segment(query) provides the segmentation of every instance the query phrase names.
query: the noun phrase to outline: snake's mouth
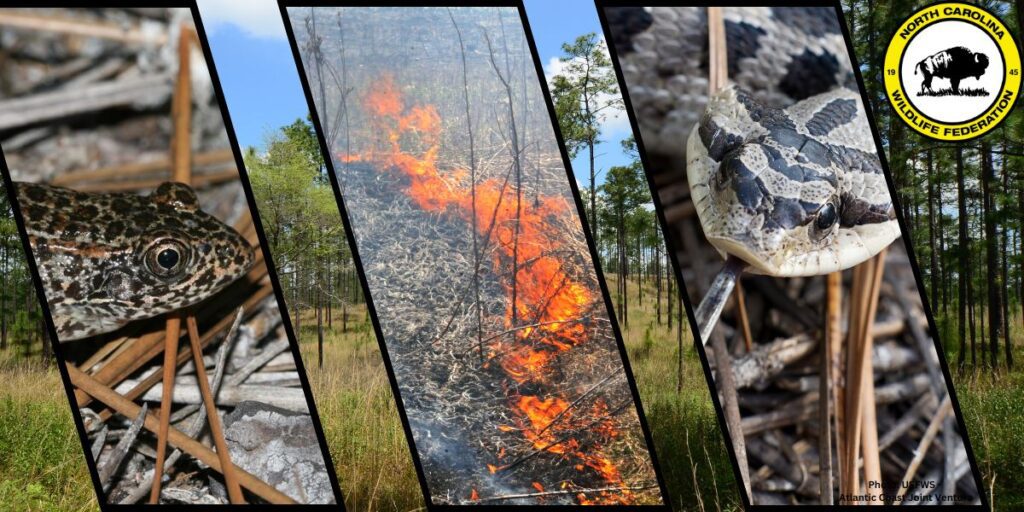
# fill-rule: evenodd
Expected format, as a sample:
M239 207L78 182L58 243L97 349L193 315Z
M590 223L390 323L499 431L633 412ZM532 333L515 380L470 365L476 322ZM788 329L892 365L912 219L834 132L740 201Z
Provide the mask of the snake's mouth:
M750 245L749 241L731 237L727 235L708 236L708 241L717 249L724 259L730 255L737 257L749 265L747 271L751 273L778 276L811 275L802 273L802 266L796 261L805 259L794 251L782 251L770 253L758 250Z
M717 236L709 236L708 240L719 252L724 258L730 255L737 257L749 265L748 271L756 274L778 275L779 267L769 260L764 258L763 254L752 250L747 244L732 238Z
M881 222L873 223L844 228L839 231L839 236L835 242L836 249L840 256L839 261L840 269L852 267L872 257L891 244L901 236L901 231L897 220L892 219Z
M763 251L751 246L750 241L727 235L708 235L708 241L724 256L733 255L747 263L751 273L785 277L813 276L844 270L865 261L889 245L902 235L896 219L883 222L868 224L839 229L827 244L812 249L802 248L781 249L774 251Z

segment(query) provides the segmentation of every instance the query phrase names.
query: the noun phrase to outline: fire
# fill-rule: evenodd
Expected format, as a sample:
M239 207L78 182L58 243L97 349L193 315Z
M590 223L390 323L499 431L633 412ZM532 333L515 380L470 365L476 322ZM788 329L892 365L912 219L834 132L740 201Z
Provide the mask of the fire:
M543 370L554 356L551 351L534 349L528 346L520 346L511 349L511 353L504 357L501 364L502 368L516 381L521 384L529 380L537 379L543 375Z
M468 498L472 501L478 501L479 499L479 495L476 489L475 488L471 490L470 498Z
M536 396L524 395L518 399L518 409L524 412L528 423L520 426L525 437L532 442L535 449L561 455L574 457L581 461L574 466L577 471L583 471L588 468L597 473L608 485L623 485L623 479L615 463L609 458L602 455L597 451L586 452L581 450L579 443L572 435L580 423L573 421L573 410L568 402L556 397L542 399ZM607 406L603 400L597 400L588 412L587 417L598 419L593 430L610 439L618 435L612 423ZM624 491L616 494L601 493L599 497L585 500L591 504L629 503L631 493Z
M496 338L488 347L489 359L496 360L504 372L519 385L530 383L542 385L551 373L550 366L559 355L587 340L587 315L596 298L590 287L576 279L564 265L566 249L559 220L572 214L572 206L564 197L539 195L519 202L512 180L491 178L475 183L476 208L474 213L469 170L448 168L442 175L438 168L442 125L440 115L432 105L407 105L391 76L382 76L364 97L364 107L370 116L373 131L379 138L369 153L337 155L342 162L371 161L384 172L398 172L408 180L406 194L416 206L426 211L455 214L470 222L474 219L482 241L489 235L491 262L496 276L515 274L501 283L509 299L503 319L508 335ZM601 456L599 445L584 453L576 436L579 425L574 413L594 418L609 412L602 402L603 410L574 411L566 400L556 396L544 397L524 395L511 399L518 426L499 426L504 431L519 430L535 449L579 460L577 468L587 468L611 485L623 482L612 460ZM600 439L612 439L614 428L610 419L592 426ZM491 475L505 468L487 464ZM629 495L621 494L609 498L625 499ZM587 500L604 503L598 496ZM535 481L534 487L541 491L544 487Z
M536 449L559 454L568 453L577 447L575 439L558 439L558 432L564 431L566 423L562 420L558 425L552 424L557 420L566 419L569 404L565 401L554 396L544 400L534 396L521 396L518 402L518 409L525 414L530 424L523 432L525 437L532 442Z
M559 235L561 230L551 222L571 213L569 202L564 197L544 196L517 205L515 191L502 180L492 178L476 183L476 221L481 237L491 232L491 239L499 250L492 252L495 269L510 269L516 262L515 301L509 301L505 316L505 327L510 328L523 326L514 335L520 340L533 338L545 348L505 350L500 341L496 342L496 353L503 353L501 364L519 383L540 380L555 353L568 350L586 338L586 327L581 322L594 300L593 292L584 284L572 278L562 266L562 260L553 249L562 245ZM371 160L402 173L409 179L408 195L421 209L440 212L451 210L470 220L473 212L468 170L456 169L442 175L437 168L440 145L441 119L433 105L406 107L392 77L385 75L364 99L365 108L371 114L374 132L384 135L385 144L366 155L340 155L341 161ZM502 284L511 297L513 285L511 281ZM518 248L515 234L517 213L519 220ZM408 146L421 148L415 153L405 150ZM513 318L517 318L519 325L513 325Z

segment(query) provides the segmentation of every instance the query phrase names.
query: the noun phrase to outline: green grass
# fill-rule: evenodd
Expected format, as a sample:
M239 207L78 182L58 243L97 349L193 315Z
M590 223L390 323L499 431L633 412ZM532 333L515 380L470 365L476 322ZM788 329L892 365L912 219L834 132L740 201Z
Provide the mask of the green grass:
M1013 344L1014 370L1008 373L1005 368L1004 347L1000 342L999 352L1000 372L982 368L971 370L969 351L967 355L967 369L962 373L957 370L958 344L956 319L939 317L938 321L941 337L946 343L946 358L950 365L954 384L969 436L983 480L983 485L995 510L1018 510L1024 508L1024 461L1021 457L1021 451L1024 447L1024 373L1024 349L1018 344ZM1011 342L1024 334L1024 328L1020 321L1020 312L1011 313ZM978 336L978 344L983 337Z
M346 509L350 511L389 510L405 511L424 508L423 498L375 335L366 317L365 309L350 310L349 331L341 333L340 311L335 311L334 329L325 329L323 369L318 368L317 340L315 318L311 311L304 314L301 325L300 346L330 451L345 498Z
M687 318L683 315L683 369L680 382L678 363L677 323L668 331L663 290L662 325L657 323L653 283L644 282L644 302L642 306L637 301L637 283L630 281L628 288L629 326L622 325L628 355L654 442L656 453L675 510L738 510L740 506L738 490L703 372L690 334ZM615 275L607 275L608 285L615 298Z
M316 332L312 312L304 314L301 347L333 460L346 500L347 511L422 509L423 501L376 340L366 318L365 310L350 312L349 332L341 333L340 321L325 333L325 368L317 369ZM97 511L96 499L60 378L55 368L46 368L21 362L6 354L0 354L0 511Z
M93 486L86 466L61 380L55 368L45 368L18 360L9 354L0 352L0 510L63 511L90 511L98 510Z
M339 317L325 333L324 369L318 369L315 321L312 312L304 312L300 337L303 356L348 511L423 509L422 496L374 334L361 307L350 312L349 332L342 334ZM681 391L677 391L677 346L675 330L656 322L652 290L648 284L643 308L636 303L636 283L630 283L630 323L623 333L672 502L678 510L738 509L738 494L702 371L688 332L684 332L684 365ZM0 356L0 510L96 510L95 497L57 371L15 362Z
M302 352L348 510L409 510L423 507L422 497L374 334L366 319L364 310L353 311L348 333L342 334L337 317L333 328L325 331L324 368L318 370L315 319L311 311L303 315L300 337ZM636 300L636 283L630 283L630 324L623 329L628 353L672 502L676 510L736 510L740 507L737 489L702 370L684 317L684 362L681 390L677 391L678 379L676 330L667 330L667 313L663 310L663 324L657 324L652 284L645 282L645 301L641 307Z

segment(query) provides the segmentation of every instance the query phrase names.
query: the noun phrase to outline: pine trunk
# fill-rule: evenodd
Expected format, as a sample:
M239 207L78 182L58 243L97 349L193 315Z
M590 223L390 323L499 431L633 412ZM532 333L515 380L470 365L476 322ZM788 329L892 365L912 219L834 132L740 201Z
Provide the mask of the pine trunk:
M958 367L961 372L965 369L966 359L966 337L968 298L968 284L970 277L970 269L968 257L969 251L966 199L964 180L963 155L961 146L956 147L956 167L958 218L958 249L957 253L959 266L962 272L958 277L958 337L960 344L960 349L958 355ZM972 366L974 362L974 351L972 342Z

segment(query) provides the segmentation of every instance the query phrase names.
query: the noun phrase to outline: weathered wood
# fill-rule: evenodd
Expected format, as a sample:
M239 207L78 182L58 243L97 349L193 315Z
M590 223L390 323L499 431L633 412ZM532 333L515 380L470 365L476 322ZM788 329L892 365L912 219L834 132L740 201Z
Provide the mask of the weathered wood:
M788 365L804 357L815 349L817 344L809 335L804 334L789 338L783 338L767 344L759 345L751 352L733 360L732 365L734 381L737 389L766 386L770 380L777 376ZM719 357L716 350L716 362Z
M254 401L266 403L284 409L299 412L307 412L305 396L301 388L283 388L277 385L256 385L246 384L233 386L229 383L216 395L217 405L231 407L243 401ZM202 404L202 399L195 376L179 376L174 386L172 398L172 402L176 404ZM160 400L163 384L157 384L138 397L139 400L155 402ZM117 389L130 388L138 384L136 380L127 380Z
M74 385L126 417L133 417L139 414L141 408L76 368L69 365L68 372ZM221 472L220 461L213 451L174 427L169 427L168 432L168 442L182 449L216 471ZM254 494L274 504L294 504L295 500L274 489L251 474L236 466L236 470L241 484ZM159 427L159 420L151 414L147 414L144 423L146 429L155 433Z
M166 101L170 95L172 87L171 75L159 74L99 83L79 88L36 94L29 96L0 101L0 131L50 121L63 120L78 115L95 112L119 106L150 107L158 105Z
M137 436L142 427L145 418L148 412L148 404L144 404L124 436L123 435L112 451L110 457L102 464L97 464L98 468L99 478L104 490L108 490L112 475L119 469L122 462L134 443Z
M40 31L55 32L70 35L108 39L125 43L143 44L155 46L166 44L168 39L166 31L149 28L137 27L127 27L119 24L96 20L82 20L63 17L50 14L42 15L6 9L0 11L0 26L36 32Z

